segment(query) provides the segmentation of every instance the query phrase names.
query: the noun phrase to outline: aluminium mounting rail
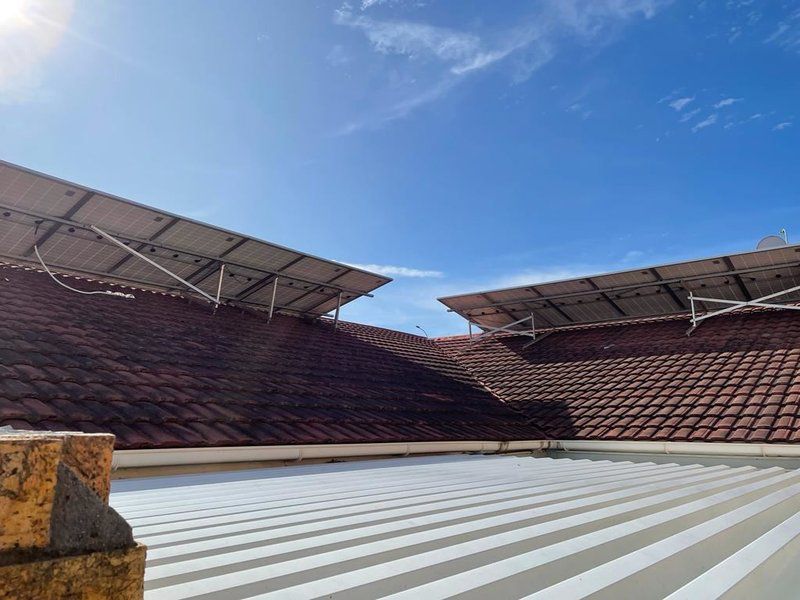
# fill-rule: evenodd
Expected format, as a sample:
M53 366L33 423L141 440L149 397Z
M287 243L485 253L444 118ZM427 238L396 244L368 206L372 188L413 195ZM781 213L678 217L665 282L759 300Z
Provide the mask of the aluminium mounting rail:
M511 333L515 335L523 335L536 339L534 316L532 312L530 315L508 324L502 326L484 329L480 334L473 336L472 331L472 325L482 327L478 324L468 320L469 332L469 337L470 343L496 334L500 332L504 332ZM518 330L510 329L514 326L525 322L529 320L531 326L530 330Z
M365 293L364 291L345 286L320 281L307 277L287 273L254 265L244 264L231 260L225 260L229 268L232 266L272 276L278 276L282 278L309 284L331 290L337 293L341 292L366 297L374 297L373 293ZM177 252L203 259L212 260L219 260L219 256L213 256L205 253L178 247L158 241L142 239L135 236L113 232L108 232L108 234L123 240L172 252ZM0 202L0 209L27 216L32 218L68 226L84 230L91 230L92 225L67 218L49 215L33 210L4 204ZM330 301L337 296L333 295L326 302Z
M219 296L221 292L221 279L222 275L220 275L220 284L216 299L212 296L153 260L127 245L113 236L98 227L94 225L89 225L90 229L108 241L137 258L141 259L186 286L217 306L219 305Z
M706 319L728 313L751 306L776 309L791 310L800 310L800 306L769 303L765 301L789 294L800 290L800 286L793 287L750 300L744 301L740 301L696 296L690 292L689 299L691 306L691 326L687 331L687 337ZM703 302L723 304L728 305L727 307L711 311L699 316L696 311L695 302Z

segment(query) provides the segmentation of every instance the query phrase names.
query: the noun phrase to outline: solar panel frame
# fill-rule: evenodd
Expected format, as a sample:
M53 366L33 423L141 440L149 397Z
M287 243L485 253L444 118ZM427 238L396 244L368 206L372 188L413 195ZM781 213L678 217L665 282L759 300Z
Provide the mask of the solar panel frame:
M170 291L183 289L182 285L159 270L110 243L87 228L93 225L151 258L209 294L215 295L220 265L225 263L229 276L223 279L223 298L265 309L270 303L272 293L240 295L260 281L267 288L275 276L280 277L279 287L293 288L277 295L276 304L280 310L320 315L335 307L341 291L341 306L390 282L391 278L181 216L0 160L0 255L13 260L33 262L33 242L38 239L41 253L48 266L69 272L106 278L118 282ZM300 297L305 300L293 307L293 302Z
M686 314L690 311L688 294L745 302L769 294L800 286L800 243L780 247L692 260L515 287L449 296L438 298L449 309L485 329L509 325L521 317L533 314L537 330L587 324L607 323L624 320ZM786 295L781 301L792 302L800 300L800 291ZM719 307L706 303L701 306L702 311ZM530 326L526 323L512 327L523 331Z

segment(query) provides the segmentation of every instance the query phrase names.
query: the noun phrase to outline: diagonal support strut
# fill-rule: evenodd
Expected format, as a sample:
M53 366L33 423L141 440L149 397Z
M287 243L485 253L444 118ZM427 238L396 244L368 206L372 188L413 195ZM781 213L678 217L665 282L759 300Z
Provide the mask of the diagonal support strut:
M800 290L800 286L795 286L790 288L776 292L754 299L745 301L741 301L700 297L690 293L689 298L692 316L690 320L692 324L686 334L689 335L705 320L712 317L732 312L739 309L751 306L789 310L800 310L800 306L793 306L789 305L769 303L765 302ZM719 309L700 315L696 315L695 302L708 302L729 305L724 308Z
M90 225L90 229L108 241L136 257L148 263L189 288L198 293L212 303L218 306L218 300L209 294L169 270L156 262L107 233L101 229L94 225Z

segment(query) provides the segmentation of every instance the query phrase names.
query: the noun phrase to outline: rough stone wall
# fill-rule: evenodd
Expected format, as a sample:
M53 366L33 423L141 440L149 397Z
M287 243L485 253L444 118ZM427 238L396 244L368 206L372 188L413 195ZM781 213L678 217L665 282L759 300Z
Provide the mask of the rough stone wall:
M51 511L54 498L62 444L59 440L44 438L24 438L16 437L0 438L0 552L12 551L16 549L43 548L47 546L50 539Z
M140 600L143 596L145 548L142 544L129 549L105 552L99 552L50 560L36 561L0 567L0 599L29 600Z
M130 525L108 505L114 436L104 434L64 434L0 432L0 598L28 599L115 600L134 600L142 597L145 548L134 542Z

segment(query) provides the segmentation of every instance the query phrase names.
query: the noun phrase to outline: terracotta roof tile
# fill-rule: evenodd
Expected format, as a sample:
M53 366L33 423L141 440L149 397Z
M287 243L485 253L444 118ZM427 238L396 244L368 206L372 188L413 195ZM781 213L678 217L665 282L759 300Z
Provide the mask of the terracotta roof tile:
M476 382L468 371L433 342L420 336L344 322L337 331L328 323L278 315L271 322L231 307L220 307L215 314L205 306L161 293L135 291L136 300L80 295L60 289L42 272L5 265L0 267L0 424L19 428L77 430L115 433L119 448L164 448L168 447L451 440L462 439L505 440L542 438L543 434ZM88 289L99 284L76 279L71 284Z
M481 383L526 415L529 421L553 438L557 427L559 437L579 439L666 439L678 441L727 441L784 442L800 440L800 351L800 319L795 311L758 311L721 316L708 321L686 338L687 321L678 319L580 328L553 332L525 348L531 338L503 334L469 344L467 338L442 338L437 342L470 370Z

